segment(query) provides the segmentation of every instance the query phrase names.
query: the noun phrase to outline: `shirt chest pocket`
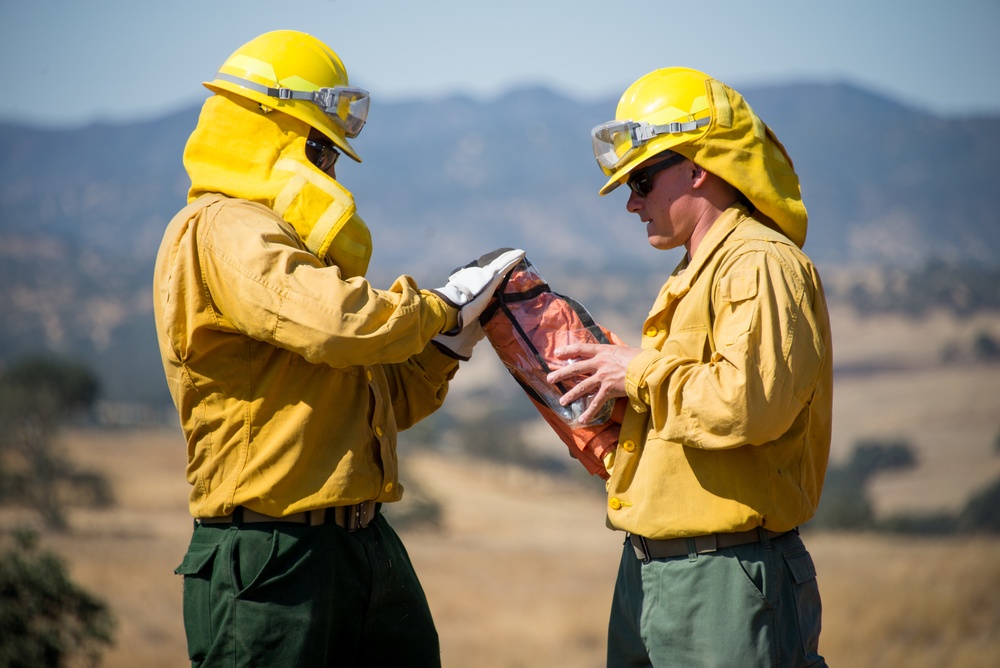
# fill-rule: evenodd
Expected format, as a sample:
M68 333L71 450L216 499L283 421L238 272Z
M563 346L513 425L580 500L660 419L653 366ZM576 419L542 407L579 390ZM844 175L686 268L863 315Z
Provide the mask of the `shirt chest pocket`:
M755 302L759 292L759 269L755 268L732 272L720 280L718 291L719 300L716 310L716 319L713 327L717 345L723 347L734 345L752 329L756 309Z

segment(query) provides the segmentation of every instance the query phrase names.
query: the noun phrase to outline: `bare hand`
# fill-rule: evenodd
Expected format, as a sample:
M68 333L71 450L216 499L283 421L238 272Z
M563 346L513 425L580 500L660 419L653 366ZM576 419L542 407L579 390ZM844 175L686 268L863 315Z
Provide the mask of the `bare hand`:
M560 404L565 406L588 395L594 395L587 410L579 418L580 422L585 424L590 422L608 399L626 396L625 381L628 364L641 352L641 349L605 344L571 344L556 349L553 354L562 359L573 359L574 361L550 373L547 377L547 381L552 384L570 379L580 379L578 383L561 397Z

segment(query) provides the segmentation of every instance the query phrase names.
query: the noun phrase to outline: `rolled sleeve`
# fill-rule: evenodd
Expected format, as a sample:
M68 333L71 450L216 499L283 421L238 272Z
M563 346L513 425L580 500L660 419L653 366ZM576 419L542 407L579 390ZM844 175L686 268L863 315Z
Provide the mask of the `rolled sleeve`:
M638 354L630 363L626 371L625 388L628 399L632 409L639 413L649 412L650 394L646 379L650 370L658 359L662 356L660 352L654 349L647 349Z

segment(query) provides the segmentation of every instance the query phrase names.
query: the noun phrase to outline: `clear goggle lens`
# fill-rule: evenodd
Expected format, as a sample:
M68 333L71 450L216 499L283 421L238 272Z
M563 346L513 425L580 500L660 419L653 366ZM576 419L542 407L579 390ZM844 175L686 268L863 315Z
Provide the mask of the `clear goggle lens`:
M610 170L626 159L629 154L642 143L636 141L632 131L637 124L630 121L610 121L595 127L592 131L592 140L594 153L598 163L604 170Z
M710 117L705 117L697 120L685 122L673 122L662 125L653 125L648 123L625 120L610 121L597 126L592 131L592 140L595 157L604 171L609 172L626 160L637 149L658 135L669 134L679 134L696 130L706 126L710 123Z
M341 87L321 88L313 93L313 102L319 106L344 129L345 135L350 138L354 138L360 133L366 122L369 109L370 99L368 91L359 88Z

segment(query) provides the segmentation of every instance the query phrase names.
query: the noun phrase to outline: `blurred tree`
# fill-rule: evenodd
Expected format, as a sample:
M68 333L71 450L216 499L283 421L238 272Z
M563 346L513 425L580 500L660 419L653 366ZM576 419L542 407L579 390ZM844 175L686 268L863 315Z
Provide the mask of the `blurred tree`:
M919 316L934 308L944 308L959 316L1000 309L1000 291L996 288L1000 280L1000 271L995 267L932 261L919 268L886 267L879 271L876 282L862 276L828 295L845 299L858 313L869 315L891 312Z
M955 534L960 528L953 513L941 512L934 512L930 513L898 513L878 521L877 526L878 530L890 533L913 535L938 536Z
M974 339L972 347L974 357L978 360L983 361L995 361L1000 359L1000 344L987 332L979 332Z
M1000 533L1000 478L972 495L959 513L938 512L926 514L899 514L884 519L878 522L878 529L889 532L911 534L940 535L981 532ZM887 465L891 462L906 456L899 453L884 452L876 458ZM1000 451L1000 434L998 434L993 445Z
M110 488L103 476L93 472L79 471L54 448L54 436L69 420L92 407L99 393L99 384L94 374L86 367L69 360L46 355L27 357L0 374L0 473L0 504L25 506L37 511L50 528L65 529L64 503L70 498L75 504L106 505L112 502Z
M963 530L996 533L1000 533L1000 478L971 497L959 515L958 524Z
M857 443L851 458L845 467L848 475L865 485L871 478L880 473L891 470L901 470L911 468L916 465L917 461L911 446L901 441L890 441L862 440Z
M809 522L807 526L832 529L864 530L872 528L874 521L874 511L863 482L853 477L844 469L831 467L827 473L820 504L814 517Z
M74 659L82 659L87 665L97 666L102 645L111 644L114 621L105 605L77 586L68 578L62 563L55 554L37 549L35 533L22 530L14 535L12 546L0 553L0 666L14 668L59 667Z
M904 469L913 467L917 461L910 444L899 441L864 440L857 443L849 460L842 466L830 466L827 472L822 497L815 517L809 522L809 526L834 529L862 530L875 528L876 522L868 488L871 480L876 476L887 471Z

